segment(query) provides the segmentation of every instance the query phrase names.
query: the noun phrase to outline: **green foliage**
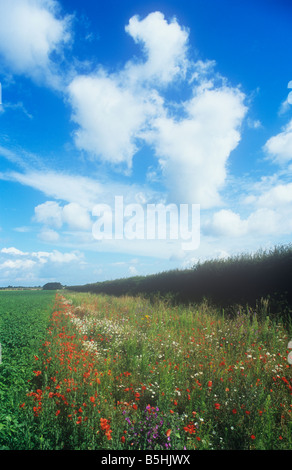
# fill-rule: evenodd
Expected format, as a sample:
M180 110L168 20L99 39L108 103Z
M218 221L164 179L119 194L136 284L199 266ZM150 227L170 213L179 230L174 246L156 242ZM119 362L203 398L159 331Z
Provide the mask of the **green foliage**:
M292 333L283 323L267 316L267 306L264 301L254 311L239 306L233 318L224 315L206 302L192 306L174 305L164 300L150 301L142 297L96 295L64 291L55 295L51 292L42 291L34 295L7 293L0 294L1 341L4 345L4 361L0 368L0 450L124 450L143 449L147 450L214 449L291 449L291 398L292 384L291 367L287 363L287 345Z
M79 292L103 293L116 296L129 295L133 296L142 295L154 300L160 297L167 298L174 304L181 303L185 304L201 302L206 299L230 312L235 304L248 305L255 308L262 298L269 300L269 309L274 315L279 314L289 319L291 315L292 297L291 279L292 275L292 246L282 246L266 252L260 251L255 254L244 254L226 259L211 260L196 264L192 269L180 270L174 270L146 276L139 276L78 286L72 286L67 289Z
M31 384L31 401L27 400L27 417L34 415L33 423L38 426L30 444L33 449L154 450L207 449L211 450L286 449L291 448L290 423L292 382L291 369L287 364L287 342L291 333L279 322L273 322L263 315L240 308L234 318L222 318L221 312L205 302L192 307L180 305L172 306L161 300L154 303L139 297L80 294L66 292L56 303L48 335L40 354L40 373Z
M2 346L2 362L0 366L0 449L12 448L16 442L25 441L25 430L26 426L22 419L22 415L18 406L25 401L28 384L33 376L34 356L38 354L41 339L44 335L47 327L50 311L49 307L54 297L53 292L31 291L1 291L0 296L0 342Z
M43 290L55 290L62 289L62 284L58 282L49 282L51 283L47 283L43 286Z

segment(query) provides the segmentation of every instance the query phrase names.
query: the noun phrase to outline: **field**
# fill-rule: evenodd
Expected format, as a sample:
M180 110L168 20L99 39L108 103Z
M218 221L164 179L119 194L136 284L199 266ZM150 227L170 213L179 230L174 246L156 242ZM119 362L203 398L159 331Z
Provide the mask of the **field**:
M45 337L49 319L53 306L55 293L42 291L0 291L0 343L2 347L2 361L0 365L0 449L8 449L18 446L24 438L23 434L28 424L23 420L23 416L20 412L19 405L29 386L29 381L34 378L32 359L39 349L41 340Z
M140 297L97 295L64 291L40 291L36 292L0 292L0 341L2 345L2 363L0 367L0 449L19 450L184 450L285 450L292 449L292 381L291 366L288 361L288 343L292 338L292 326L268 315L268 304L263 301L256 311L238 306L231 317L205 303L189 306L173 306L162 300L151 301Z

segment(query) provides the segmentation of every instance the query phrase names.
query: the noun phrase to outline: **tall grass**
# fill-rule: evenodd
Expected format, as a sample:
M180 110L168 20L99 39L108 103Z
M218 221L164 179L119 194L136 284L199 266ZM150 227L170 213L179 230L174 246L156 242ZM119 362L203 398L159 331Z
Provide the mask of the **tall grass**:
M164 301L151 302L145 298L124 296L119 298L109 296L68 292L57 295L49 329L35 360L35 375L21 408L26 426L25 449L150 449L154 450L167 449L292 449L291 426L291 397L292 387L291 367L287 361L287 347L292 331L281 322L268 317L265 302L255 310L239 308L230 317L204 302L195 306L171 305ZM14 441L14 447L20 448L25 444Z

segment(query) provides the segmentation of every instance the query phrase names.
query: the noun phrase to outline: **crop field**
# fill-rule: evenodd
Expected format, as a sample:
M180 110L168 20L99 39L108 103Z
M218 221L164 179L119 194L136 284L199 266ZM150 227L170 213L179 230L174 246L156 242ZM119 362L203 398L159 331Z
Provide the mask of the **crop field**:
M138 297L97 295L63 291L43 292L0 292L0 341L2 345L0 420L0 448L22 450L211 450L292 450L292 381L291 366L288 360L288 343L292 338L291 326L267 315L268 310L265 301L255 310L237 306L233 316L228 316L206 303L190 306L172 306L162 299L154 302Z
M0 291L0 341L2 352L0 367L0 449L9 449L23 444L24 435L28 423L24 422L18 406L29 386L29 381L34 377L32 359L39 349L41 340L45 337L50 315L53 307L55 293L42 291Z

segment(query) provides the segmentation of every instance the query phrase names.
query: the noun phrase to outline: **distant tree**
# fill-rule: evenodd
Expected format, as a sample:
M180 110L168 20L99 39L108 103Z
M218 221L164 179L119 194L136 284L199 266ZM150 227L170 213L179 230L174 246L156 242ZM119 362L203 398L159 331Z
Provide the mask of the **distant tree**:
M43 286L43 290L53 290L62 289L62 287L61 283L57 282L49 282L51 283L47 283Z

